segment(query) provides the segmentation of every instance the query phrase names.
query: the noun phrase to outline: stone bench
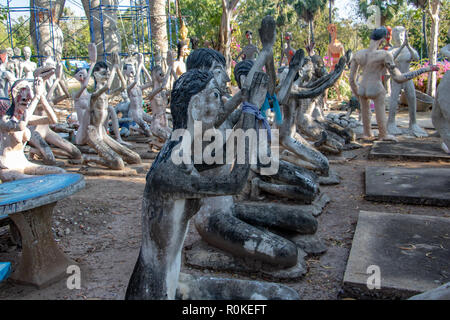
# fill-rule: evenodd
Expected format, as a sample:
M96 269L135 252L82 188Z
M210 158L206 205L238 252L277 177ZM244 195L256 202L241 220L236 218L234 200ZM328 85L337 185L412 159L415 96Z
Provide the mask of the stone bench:
M0 184L0 217L11 219L20 232L22 243L22 256L19 264L11 276L11 280L18 283L32 285L41 288L61 279L66 273L67 266L74 264L58 247L53 237L51 229L53 209L58 201L65 198L85 187L84 177L78 174L60 174L54 175L38 176L31 178Z

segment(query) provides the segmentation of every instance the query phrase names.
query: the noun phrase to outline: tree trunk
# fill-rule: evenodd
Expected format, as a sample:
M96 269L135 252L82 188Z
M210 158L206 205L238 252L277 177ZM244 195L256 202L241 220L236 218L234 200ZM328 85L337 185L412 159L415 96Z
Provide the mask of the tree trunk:
M333 23L332 22L332 0L329 0L329 24ZM329 34L329 43L331 43L331 34Z
M421 58L429 57L428 56L428 49L426 29L426 12L424 9L422 17L422 24L423 42L422 47L424 51L423 50L423 55Z
M314 33L313 20L310 20L309 22L310 30L311 40L311 44L315 42Z
M222 14L220 30L219 35L219 50L224 56L226 60L226 66L227 72L230 77L231 74L231 63L232 59L230 51L231 43L231 21L233 17L233 11L239 1L237 0L222 0Z
M63 13L65 2L65 0L29 0L30 8L30 22L29 26L31 35L35 49L35 54L43 56L45 47L49 47L53 50L54 55L60 57L62 53L63 45L63 37L62 32L58 25L59 20ZM52 14L51 18L47 12L32 10L33 5L36 7L51 9ZM39 46L36 37L37 30L39 33Z
M102 3L104 5L118 5L118 0L81 0L85 11L85 12L90 24L90 29L93 28L93 35L97 49L98 60L101 61L109 60L111 56L106 55L115 52L121 52L121 40L117 25L117 11L103 9L89 10L89 1L90 3L91 9L96 8ZM92 13L92 25L91 22L91 11Z
M437 62L438 45L439 27L439 22L440 0L431 0L431 32L430 47L428 51L429 55L430 64L435 65ZM429 75L428 81L427 94L433 97L435 96L437 79L437 76L436 72L430 72Z
M162 57L166 57L167 53L169 49L168 42L167 25L166 4L166 0L150 0L149 3L150 7L151 19L151 23L152 37L154 44L160 48Z

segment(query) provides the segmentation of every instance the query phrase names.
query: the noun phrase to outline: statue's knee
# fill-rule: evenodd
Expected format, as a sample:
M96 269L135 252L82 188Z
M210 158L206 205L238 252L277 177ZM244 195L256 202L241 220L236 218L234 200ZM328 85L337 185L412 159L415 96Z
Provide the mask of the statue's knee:
M119 157L117 157L111 161L110 166L113 170L123 170L125 167L123 160Z

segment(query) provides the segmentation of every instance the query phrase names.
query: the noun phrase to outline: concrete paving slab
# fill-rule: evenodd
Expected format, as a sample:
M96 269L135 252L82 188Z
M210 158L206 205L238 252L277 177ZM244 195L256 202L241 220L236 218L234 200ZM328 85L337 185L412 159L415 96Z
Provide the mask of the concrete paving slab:
M359 298L369 298L388 299L399 298L404 299L412 296L438 287L447 282L450 277L450 219L438 217L360 211L356 230L344 277L344 295ZM370 266L379 266L380 288L368 289L367 282L370 276L374 277L374 271L368 272Z
M375 141L369 154L369 159L387 158L391 159L421 161L434 161L441 160L450 162L450 154L447 154L442 151L440 142L436 141L412 139L407 139L397 142Z
M365 180L366 191L365 199L372 201L427 205L440 206L450 206L450 168L420 168L382 167L366 167Z

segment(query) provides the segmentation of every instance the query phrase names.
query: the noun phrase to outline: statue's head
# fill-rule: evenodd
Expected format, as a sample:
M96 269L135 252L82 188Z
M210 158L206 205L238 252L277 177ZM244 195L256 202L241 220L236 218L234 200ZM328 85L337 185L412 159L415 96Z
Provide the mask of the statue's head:
M78 68L75 70L74 77L75 79L81 83L84 82L88 75L88 73L86 69L84 68Z
M132 64L125 64L123 67L123 72L125 76L130 77L135 77L136 74L136 70L134 65Z
M320 55L314 55L310 57L314 67L314 76L317 78L321 78L321 77L326 75L327 73L327 72L323 59Z
M16 118L20 118L24 113L28 107L30 102L34 96L31 84L28 80L17 80L11 88L12 101L12 105L7 114L11 116L16 116Z
M230 80L230 79L226 71L226 61L224 56L219 52L215 50L208 48L201 48L192 52L187 59L186 64L187 70L196 69L207 71L211 71L220 87L223 94L227 91L227 84Z
M14 52L12 48L11 49L10 47L6 49L6 52L8 56L8 58L12 58L14 56Z
M20 48L19 47L15 47L13 51L14 51L14 55L17 56L21 56L22 53Z
M245 35L248 40L252 40L253 36L253 32L249 30L248 29L245 33Z
M95 65L93 69L93 73L95 84L95 86L99 85L104 86L107 82L110 75L110 72L106 63L102 61L98 61Z
M151 73L152 80L157 82L158 83L162 83L165 75L161 66L160 65L156 65L152 68Z
M384 27L380 27L378 28L373 30L370 37L371 41L372 42L376 43L378 46L378 47L385 41L388 34L388 32L386 28Z
M31 57L32 53L31 48L27 46L23 48L23 52L25 59L29 59Z
M393 28L392 33L392 38L394 46L396 46L398 47L402 45L405 40L405 33L406 29L402 26L397 26Z
M134 44L130 44L128 47L128 54L131 56L137 53L138 53L138 49L136 45Z
M327 29L330 35L333 37L337 36L337 28L335 24L329 24L327 27Z
M223 103L221 97L219 86L212 72L206 70L192 69L181 75L174 84L171 95L171 112L173 120L173 129L192 129L194 121L202 121L204 130L211 127L215 123L219 109Z

